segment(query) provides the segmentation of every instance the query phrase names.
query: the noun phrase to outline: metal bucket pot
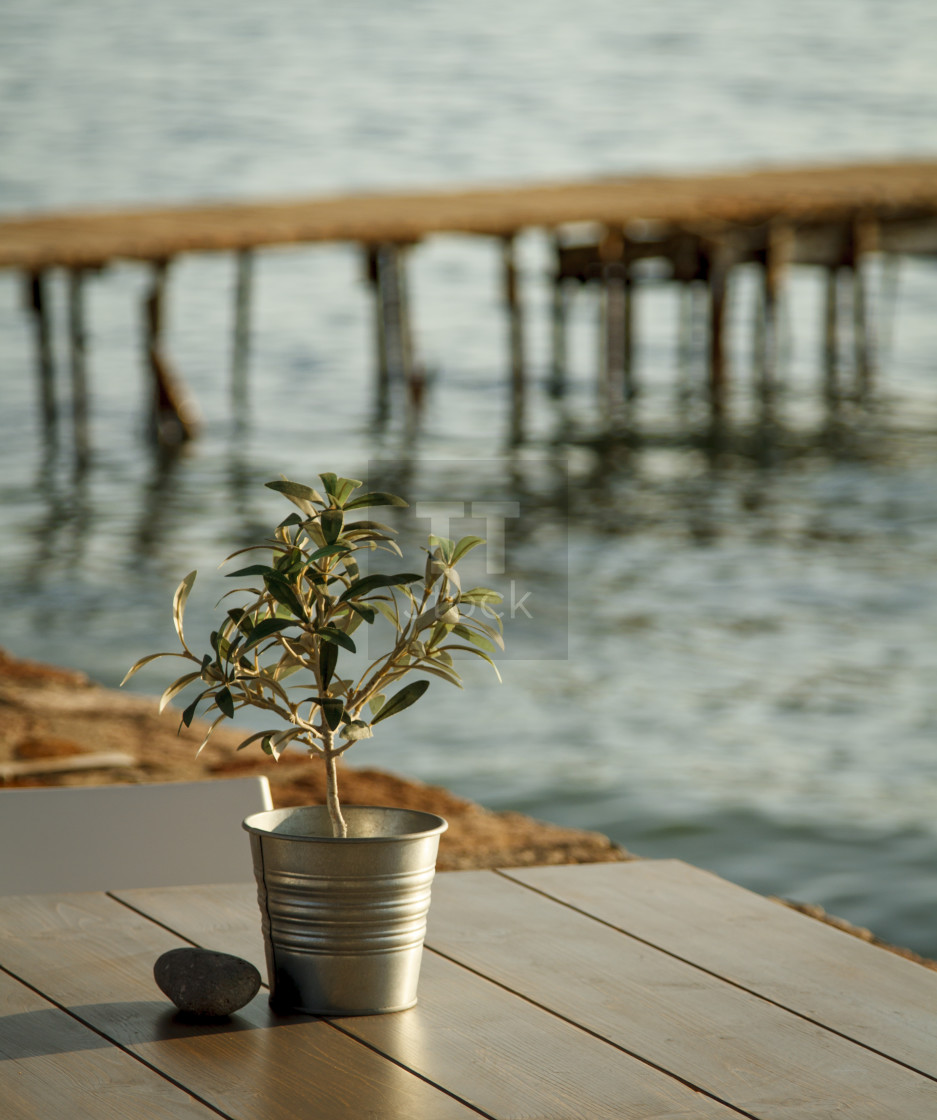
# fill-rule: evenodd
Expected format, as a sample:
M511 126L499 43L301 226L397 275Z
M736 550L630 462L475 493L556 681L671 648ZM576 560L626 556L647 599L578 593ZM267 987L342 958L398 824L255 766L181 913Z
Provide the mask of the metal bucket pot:
M327 806L312 806L259 812L247 817L242 824L250 836L265 943L271 1005L278 1010L337 1016L399 1011L414 1005L439 837L448 825L442 817L418 811L375 807L342 807L349 831L346 839L333 838Z

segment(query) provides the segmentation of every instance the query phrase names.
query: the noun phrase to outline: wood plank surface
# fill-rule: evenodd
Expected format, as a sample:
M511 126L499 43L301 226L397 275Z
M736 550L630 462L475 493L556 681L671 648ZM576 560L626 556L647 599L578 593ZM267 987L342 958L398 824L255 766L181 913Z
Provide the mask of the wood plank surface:
M124 1120L140 1117L152 1120L216 1120L218 1113L199 1103L180 1088L165 1079L5 973L0 970L0 1115L6 1120Z
M855 1120L882 1120L893 1117L933 1120L937 1113L937 1083L601 923L511 881L487 872L453 872L436 878L427 942L432 948L742 1110L765 1120L811 1120L839 1115Z
M404 1013L341 1020L341 1029L493 1117L548 1117L552 1120L644 1120L648 1118L728 1118L739 1114L444 958L427 951L424 955L418 1006ZM256 900L240 888L214 888L207 898L192 899L192 892L175 888L118 892L121 898L159 922L204 946L234 951L256 962L263 956Z
M264 991L224 1024L185 1024L152 981L152 964L163 951L185 944L178 937L103 894L78 895L13 896L0 899L0 962L6 969L68 1009L70 1013L233 1120L296 1120L314 1115L317 1120L413 1120L418 1117L463 1120L478 1114L324 1022L304 1016L273 1016ZM148 1115L144 1108L125 1115Z
M506 875L694 963L930 1075L937 1078L937 973L678 860L560 868L511 869Z
M159 260L184 252L238 250L281 244L348 241L364 243L405 242L440 233L464 233L503 237L528 227L552 228L566 223L595 222L620 226L642 220L684 225L730 222L761 223L781 215L793 221L846 219L855 214L873 215L884 221L932 215L937 211L937 164L933 160L819 167L765 168L716 174L621 177L579 182L522 184L503 187L278 200L256 203L218 203L15 216L0 220L0 268L96 267L118 259Z

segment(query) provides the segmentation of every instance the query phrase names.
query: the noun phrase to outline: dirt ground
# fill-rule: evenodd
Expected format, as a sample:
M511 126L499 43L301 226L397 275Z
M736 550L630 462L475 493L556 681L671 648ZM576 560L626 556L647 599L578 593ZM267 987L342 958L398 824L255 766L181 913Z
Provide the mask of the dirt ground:
M244 734L220 725L199 757L194 756L206 726L198 723L178 734L179 714L171 710L158 715L156 699L107 690L79 672L16 658L0 649L0 786L66 785L199 780L264 773L269 779L275 807L324 802L324 768L303 756L273 762L257 748L235 751ZM631 860L636 857L599 833L559 827L512 812L493 812L437 786L430 786L383 771L342 766L341 791L345 804L373 804L424 810L442 815L450 825L440 842L438 869L454 870ZM936 970L937 963L884 943L871 933L825 913L819 906L778 899L783 904Z

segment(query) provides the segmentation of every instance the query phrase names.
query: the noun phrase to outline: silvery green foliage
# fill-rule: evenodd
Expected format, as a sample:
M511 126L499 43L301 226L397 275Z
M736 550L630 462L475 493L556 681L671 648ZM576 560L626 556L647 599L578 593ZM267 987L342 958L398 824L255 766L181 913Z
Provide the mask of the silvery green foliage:
M182 724L189 726L201 707L201 716L214 716L199 752L217 725L244 706L270 712L282 725L248 736L238 750L255 742L276 759L292 743L325 760L329 782L329 804L336 836L345 834L338 797L335 759L359 739L371 737L374 725L412 705L429 687L428 675L462 686L451 655L460 650L483 658L498 672L490 656L502 644L499 616L491 608L502 597L484 586L462 591L456 564L483 539L471 536L455 541L429 536L424 572L360 573L357 556L363 549L401 555L391 528L376 521L351 519L349 515L371 507L407 505L400 497L383 492L360 492L363 483L324 472L320 477L325 494L308 486L284 480L267 483L298 508L280 523L269 540L231 554L228 561L249 551L267 553L265 560L233 571L230 577L251 581L227 594L245 596L242 605L231 607L209 639L210 651L200 656L190 649L183 632L184 608L197 574L193 570L179 585L173 601L173 619L182 648L179 653L157 653L139 659L126 674L125 681L147 663L163 656L179 656L195 666L166 687L159 710L197 681L204 685L182 714ZM380 615L390 623L387 649L345 677L338 670L342 654L357 655L356 630L374 625ZM418 676L391 693L393 686L411 674Z

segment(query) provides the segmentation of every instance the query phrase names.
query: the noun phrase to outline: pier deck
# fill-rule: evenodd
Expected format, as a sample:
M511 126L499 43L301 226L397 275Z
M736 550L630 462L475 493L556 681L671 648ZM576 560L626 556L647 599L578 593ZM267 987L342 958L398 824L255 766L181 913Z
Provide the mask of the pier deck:
M645 222L698 227L722 224L753 225L773 221L804 223L850 220L859 216L887 223L937 217L937 160L745 171L727 174L646 176L454 191L372 194L249 203L221 203L54 213L36 216L10 216L0 219L0 267L32 272L53 268L96 268L118 260L159 260L190 252L233 251L279 245L325 242L406 243L437 234L456 233L508 237L530 228L553 228L585 221L617 228Z

